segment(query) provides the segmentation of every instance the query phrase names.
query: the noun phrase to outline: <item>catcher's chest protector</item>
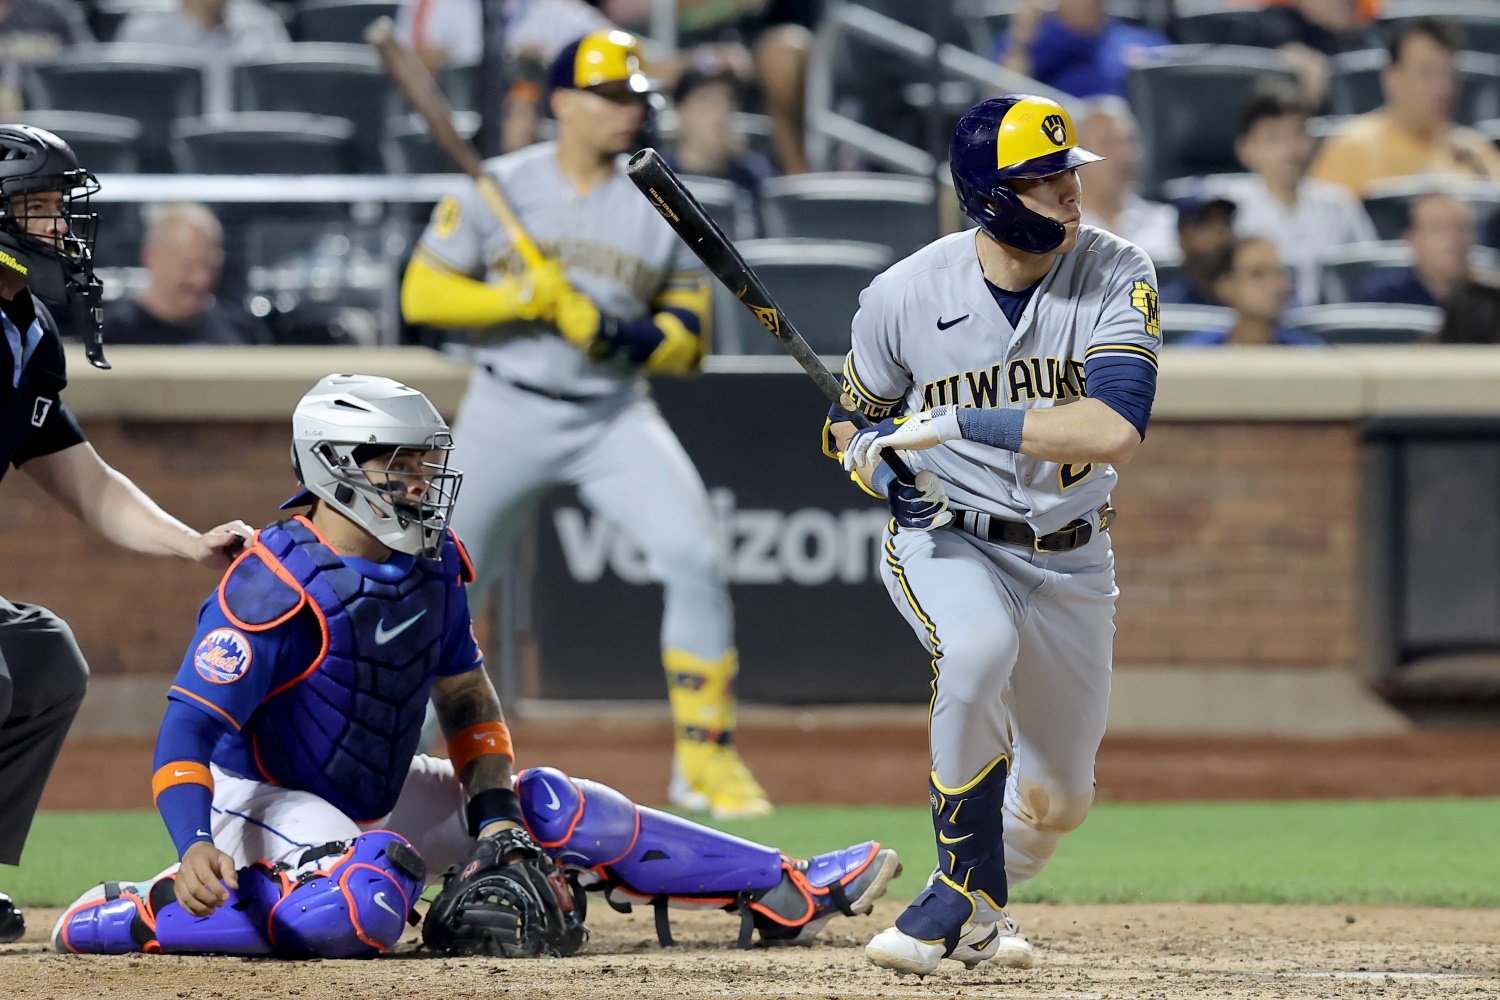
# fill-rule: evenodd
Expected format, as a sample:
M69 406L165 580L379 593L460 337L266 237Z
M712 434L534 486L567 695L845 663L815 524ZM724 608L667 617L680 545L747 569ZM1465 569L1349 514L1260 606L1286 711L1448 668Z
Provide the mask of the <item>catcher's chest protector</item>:
M442 661L442 637L452 602L467 600L462 587L465 569L451 534L439 562L417 559L403 572L397 563L379 566L389 574L375 578L355 569L320 541L307 522L295 518L260 531L253 554L228 576L220 592L221 605L232 621L252 630L272 628L306 608L317 618L322 637L322 654L300 674L272 690L246 726L253 771L280 785L315 793L356 821L371 821L388 814L395 805L417 747L429 691Z

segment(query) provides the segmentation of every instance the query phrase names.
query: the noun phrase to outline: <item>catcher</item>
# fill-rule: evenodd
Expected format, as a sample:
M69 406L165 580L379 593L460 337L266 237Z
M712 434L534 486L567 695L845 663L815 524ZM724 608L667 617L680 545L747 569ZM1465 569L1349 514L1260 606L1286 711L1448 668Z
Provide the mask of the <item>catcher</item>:
M600 890L617 909L646 901L656 906L658 934L670 943L666 905L714 906L740 915L740 941L806 941L835 913L866 914L900 868L894 852L870 842L804 860L637 805L610 787L539 767L512 776L512 743L472 632L465 588L473 573L463 548L447 526L463 474L448 467L449 428L423 394L385 378L333 374L318 382L294 410L292 459L303 489L283 506L312 509L260 531L201 609L196 634L170 692L155 752L153 795L181 860L150 881L103 883L67 908L53 930L54 947L68 953L217 953L337 958L368 956L389 949L401 938L429 871L449 870L422 927L425 944L443 952L516 956L573 954L586 940L584 889ZM415 754L429 695L447 737L452 762Z

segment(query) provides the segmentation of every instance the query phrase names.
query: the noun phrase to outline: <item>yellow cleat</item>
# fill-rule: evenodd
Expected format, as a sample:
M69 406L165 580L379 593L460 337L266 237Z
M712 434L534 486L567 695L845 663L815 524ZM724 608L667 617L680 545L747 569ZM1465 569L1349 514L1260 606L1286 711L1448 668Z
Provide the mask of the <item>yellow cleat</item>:
M707 812L716 820L742 819L768 816L774 810L765 792L732 746L678 740L675 749L669 800L672 805L692 811Z

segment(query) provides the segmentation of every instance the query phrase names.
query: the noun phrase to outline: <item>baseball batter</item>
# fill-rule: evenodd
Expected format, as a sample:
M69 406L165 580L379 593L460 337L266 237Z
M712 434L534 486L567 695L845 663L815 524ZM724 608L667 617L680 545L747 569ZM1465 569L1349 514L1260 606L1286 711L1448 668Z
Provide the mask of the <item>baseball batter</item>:
M927 888L866 950L875 965L926 976L944 959L1030 966L1032 949L1005 911L1008 885L1034 877L1053 855L1062 836L1081 824L1093 800L1094 759L1104 731L1110 680L1116 584L1109 532L1109 492L1144 436L1154 396L1158 323L1155 271L1144 251L1106 232L1079 224L1082 197L1077 168L1100 157L1079 148L1067 110L1044 98L1016 95L984 101L961 117L951 145L951 165L958 200L979 228L940 239L883 273L861 296L844 373L847 391L876 424L854 433L850 422L829 424L827 444L894 512L881 571L892 599L931 655L930 787L939 864ZM918 473L915 485L901 484L877 459L885 449L899 449Z
M542 496L559 483L576 485L584 502L613 523L648 556L665 589L661 644L676 733L671 802L721 818L767 814L771 804L734 749L735 707L731 686L738 669L731 604L719 541L703 482L645 390L642 373L688 374L706 351L710 311L709 282L699 262L627 179L616 159L634 146L648 114L654 85L642 72L634 36L611 30L586 36L563 49L551 67L551 107L557 119L558 138L486 163L547 259L543 266L526 268L511 238L470 185L439 204L404 277L401 306L408 321L476 331L475 370L457 421L457 461L469 471L469 493L456 527L470 540L480 587L498 575Z
M901 867L894 853L872 841L804 860L637 805L614 789L539 766L512 777L512 741L472 633L465 591L472 574L464 549L447 526L463 475L447 465L452 443L446 424L422 393L388 379L340 374L322 379L300 402L293 416L293 458L303 490L284 505L311 510L261 530L202 608L195 635L169 694L155 753L155 801L182 860L151 880L107 883L85 894L59 918L52 938L58 951L271 954L287 957L357 957L387 950L401 937L428 873L454 864L424 921L424 942L447 953L573 954L586 940L581 892L601 889L615 906L654 903L664 941L668 903L721 908L741 917L741 941L805 941L836 913L867 913ZM448 738L451 761L415 755L429 695Z

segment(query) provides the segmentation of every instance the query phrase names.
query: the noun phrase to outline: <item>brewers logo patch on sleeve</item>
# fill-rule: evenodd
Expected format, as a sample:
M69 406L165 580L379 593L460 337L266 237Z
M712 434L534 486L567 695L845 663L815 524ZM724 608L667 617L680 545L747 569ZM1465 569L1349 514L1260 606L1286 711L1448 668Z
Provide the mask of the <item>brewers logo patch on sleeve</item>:
M1160 318L1159 299L1157 291L1146 280L1136 280L1131 290L1131 305L1145 316L1147 334L1154 338L1160 338Z
M222 627L210 631L199 643L194 654L194 665L197 672L203 679L215 684L230 684L242 678L248 670L252 659L252 651L248 637L234 628Z

